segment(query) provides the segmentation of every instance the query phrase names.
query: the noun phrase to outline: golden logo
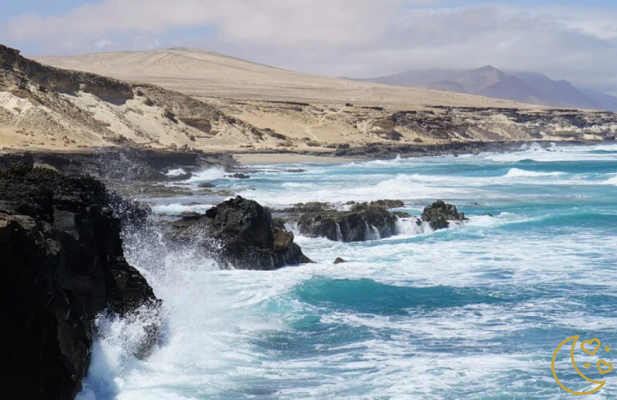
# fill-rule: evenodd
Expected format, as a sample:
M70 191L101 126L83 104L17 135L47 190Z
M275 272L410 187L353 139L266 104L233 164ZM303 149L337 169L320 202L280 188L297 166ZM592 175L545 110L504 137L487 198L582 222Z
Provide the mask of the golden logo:
M574 355L575 349L580 337L577 335L564 340L557 348L553 356L551 366L554 378L561 388L567 392L576 395L589 395L597 392L606 385L606 381L599 381L588 378L583 374L577 365ZM563 346L572 341L570 356L572 364L576 372L585 380L598 386L591 390L583 392L579 392L569 389L562 383L557 375L555 368L556 357ZM591 356L595 356L598 351L601 347L601 341L595 338L594 339L583 341L580 347L582 351ZM603 360L597 362L597 368L600 375L604 375L613 371L613 365ZM591 361L582 365L587 369L591 368ZM608 353L613 349L609 346L605 346L605 351Z

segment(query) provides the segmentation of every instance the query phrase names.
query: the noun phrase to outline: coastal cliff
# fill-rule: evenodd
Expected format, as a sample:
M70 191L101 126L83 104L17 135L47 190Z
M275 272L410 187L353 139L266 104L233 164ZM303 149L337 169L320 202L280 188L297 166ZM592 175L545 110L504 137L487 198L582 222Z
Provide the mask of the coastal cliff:
M103 184L90 178L70 178L46 168L34 168L27 164L17 164L0 174L0 257L2 264L0 271L0 313L3 323L0 342L0 363L7 368L2 377L4 393L18 393L21 399L73 399L80 390L88 369L95 330L94 318L102 312L124 315L134 312L145 304L157 308L160 303L143 276L126 262L122 249L121 220L114 210L123 209L135 222L144 218L143 212L108 193ZM157 326L146 327L150 341L143 346L151 346L156 342Z
M158 149L185 150L205 148L217 143L218 138L232 136L238 141L258 142L280 140L261 133L252 126L226 114L213 106L180 93L169 91L152 85L130 83L94 74L51 67L21 56L19 50L0 45L0 150L28 149L72 151L113 146L137 146Z

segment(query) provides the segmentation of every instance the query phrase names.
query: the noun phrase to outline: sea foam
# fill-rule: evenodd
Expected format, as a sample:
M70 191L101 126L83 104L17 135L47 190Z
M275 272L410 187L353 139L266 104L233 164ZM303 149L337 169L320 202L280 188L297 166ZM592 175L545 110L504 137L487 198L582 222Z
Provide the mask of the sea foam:
M211 181L225 178L225 172L224 168L220 167L214 167L196 172L194 172L192 177L186 182L190 183L198 183Z

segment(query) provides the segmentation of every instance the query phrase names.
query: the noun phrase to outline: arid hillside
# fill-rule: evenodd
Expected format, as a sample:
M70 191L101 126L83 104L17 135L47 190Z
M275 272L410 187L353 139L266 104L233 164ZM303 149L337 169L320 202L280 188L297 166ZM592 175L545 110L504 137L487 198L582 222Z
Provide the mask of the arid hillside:
M341 145L363 146L372 143L444 143L459 141L582 140L598 140L615 135L614 118L613 114L570 110L551 110L537 106L465 94L418 88L389 86L373 83L331 78L283 70L197 49L177 48L157 51L103 53L65 57L42 57L37 60L59 67L92 72L134 82L146 82L187 94L214 106L226 113L281 139L276 145L276 149L323 151ZM265 148L261 143L246 143L244 148Z
M387 107L397 110L429 106L474 106L479 107L496 106L500 107L515 106L515 103L473 96L419 88L401 88L363 82L312 75L275 68L198 49L177 48L142 52L119 52L60 57L38 57L38 61L61 68L91 72L131 82L147 82L197 97L225 99L259 100L305 102L318 104L341 105L350 102L358 105Z
M271 150L290 151L333 152L340 148L390 144L419 146L448 143L547 140L612 140L617 132L617 117L613 113L558 109L549 109L470 95L415 88L403 88L309 75L265 66L200 50L176 49L145 52L106 53L68 57L38 58L42 63L24 58L15 50L0 45L0 148L11 149L23 148L72 150L123 144L142 147L240 152Z
M0 45L0 148L11 149L22 148L72 150L102 146L127 145L157 148L224 148L256 143L272 147L281 140L258 131L253 127L222 112L215 107L183 94L166 90L150 84L131 84L89 73L69 71L43 65L20 56L19 51Z

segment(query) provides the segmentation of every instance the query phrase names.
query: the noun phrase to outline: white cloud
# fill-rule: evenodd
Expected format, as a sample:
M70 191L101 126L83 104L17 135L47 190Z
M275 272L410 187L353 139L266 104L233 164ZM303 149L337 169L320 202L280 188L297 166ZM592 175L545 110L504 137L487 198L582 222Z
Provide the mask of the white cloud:
M160 34L171 28L209 25L217 28L224 40L235 42L247 41L264 44L270 43L273 38L281 45L293 45L297 43L340 45L353 44L377 38L404 4L412 1L394 0L301 0L288 1L274 0L175 0L108 0L101 3L80 6L65 14L44 17L37 15L24 15L10 20L5 31L10 38L19 41L43 41L60 45L62 37L77 36L85 40L111 34ZM423 3L428 2L420 0L413 3Z
M113 42L107 39L100 39L102 40L98 40L94 45L96 48L96 49L100 51L108 47L113 46Z
M617 21L617 7L572 6L516 7L503 5L440 7L437 0L199 0L107 0L100 3L83 5L63 14L50 16L24 15L10 20L1 34L12 44L26 47L34 45L43 53L67 53L121 49L145 49L174 46L197 46L273 65L332 75L373 76L417 68L471 68L489 64L508 69L542 71L554 78L566 78L583 85L617 91ZM202 37L181 37L173 34L174 29L209 27L215 33ZM404 11L404 5L436 2L432 7L410 8Z

